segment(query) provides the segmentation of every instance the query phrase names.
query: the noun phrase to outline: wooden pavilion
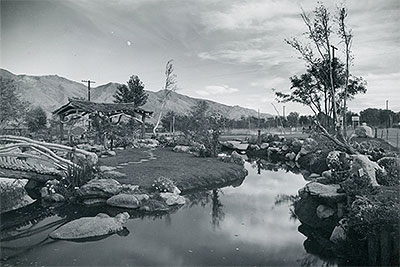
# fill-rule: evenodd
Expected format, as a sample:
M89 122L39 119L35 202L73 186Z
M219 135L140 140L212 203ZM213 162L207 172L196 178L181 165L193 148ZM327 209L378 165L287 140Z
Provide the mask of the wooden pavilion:
M145 134L145 125L146 117L150 117L153 112L144 110L144 109L137 107L132 103L97 103L84 100L72 99L70 98L68 103L64 105L52 112L53 116L58 116L60 120L60 128L61 136L63 136L63 125L73 120L77 120L81 118L86 115L96 115L101 117L105 117L111 119L117 117L118 119L118 123L123 115L133 118L142 124L142 139Z

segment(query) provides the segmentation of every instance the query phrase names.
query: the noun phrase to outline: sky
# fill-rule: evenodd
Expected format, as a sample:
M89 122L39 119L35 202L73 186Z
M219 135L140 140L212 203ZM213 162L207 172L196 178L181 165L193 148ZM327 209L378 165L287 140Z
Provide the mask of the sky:
M287 113L294 111L311 114L309 109L299 104L277 103L272 88L285 92L290 92L290 77L304 73L306 68L303 60L284 40L293 36L304 40L306 28L300 16L301 11L310 12L317 6L316 1L284 0L251 0L247 1L223 0L101 0L7 1L1 0L1 67L16 74L39 75L58 75L76 81L92 79L99 85L110 82L125 83L132 74L139 75L147 90L157 91L163 88L165 64L169 59L173 59L179 92L194 97L208 99L230 105L239 105L275 115L273 102L280 111L285 104ZM335 14L338 5L345 4L349 11L348 24L353 33L353 62L350 70L353 75L363 77L367 82L367 94L358 96L348 104L351 111L358 112L368 107L385 108L385 102L389 99L389 109L400 111L400 92L399 88L400 68L400 0L349 0L343 2L325 1L325 5ZM344 61L343 44L336 42L338 49L337 56Z

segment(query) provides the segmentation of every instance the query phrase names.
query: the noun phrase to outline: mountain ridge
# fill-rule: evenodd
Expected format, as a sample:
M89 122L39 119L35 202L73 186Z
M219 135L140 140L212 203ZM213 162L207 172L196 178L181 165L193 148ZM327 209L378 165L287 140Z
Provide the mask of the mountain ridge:
M47 75L35 76L23 74L18 75L4 69L0 69L0 77L13 80L16 90L17 95L22 99L29 102L34 106L40 106L49 114L62 105L67 103L69 98L77 97L78 98L87 98L87 87L83 84L58 75ZM217 112L231 119L240 119L241 117L258 116L258 112L252 109L242 107L238 105L232 106L205 99L195 98L175 92L173 92L166 103L165 112L173 111L180 115L188 114L192 107L196 105L199 101L207 101L211 112ZM112 103L115 92L119 83L110 82L91 88L91 101L98 102ZM147 102L142 108L153 111L154 115L150 122L154 122L160 111L160 102L162 98L162 90L156 92L152 91L146 90L149 96ZM272 116L270 114L260 113L260 117L267 118Z

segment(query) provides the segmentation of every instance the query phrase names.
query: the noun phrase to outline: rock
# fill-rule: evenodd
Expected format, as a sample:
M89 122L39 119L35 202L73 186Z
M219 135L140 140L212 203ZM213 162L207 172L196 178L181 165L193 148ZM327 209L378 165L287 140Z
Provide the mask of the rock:
M54 193L56 194L51 194L44 198L46 201L53 202L63 202L65 201L65 197L58 193Z
M283 145L281 149L281 150L286 152L286 150L287 152L289 148L288 145Z
M330 237L330 241L336 244L340 243L346 240L347 237L345 227L346 229L346 224L343 219L341 221L340 219L339 225L334 228L332 233Z
M326 234L330 234L336 223L336 221L333 217L329 218L322 219L317 216L317 206L321 205L321 201L315 198L311 197L302 197L301 199L295 202L294 206L294 210L296 215L300 221L302 223L317 229L322 229L329 232Z
M281 149L278 147L268 147L267 152L269 154L280 153Z
M239 165L244 165L245 162L243 158L235 151L233 152L232 153L230 157L231 162Z
M149 195L145 194L134 194L134 195L139 201L140 202L146 201L150 199Z
M246 151L248 148L249 144L243 144L239 141L227 141L223 142L220 142L221 145L230 149L242 151Z
M385 174L382 178L379 176L377 176L378 183L382 185L391 186L399 185L400 183L400 158L394 157L384 157L378 160L378 164L382 167L383 167L386 172L386 176Z
M309 178L314 179L321 177L320 176L320 175L315 173L311 173L309 176Z
M127 177L127 175L123 173L113 170L109 171L104 172L104 176L108 178L123 178Z
M355 133L357 136L358 137L368 137L372 138L373 136L372 128L366 125L366 123L364 123L360 126L359 126L355 129Z
M286 159L292 161L295 159L296 155L294 152L289 152L291 153L287 153L285 156Z
M106 166L102 165L104 166L100 166L99 169L102 173L103 172L112 171L116 169L116 167Z
M107 205L124 208L135 209L139 207L140 206L140 202L136 196L135 195L125 194L120 194L113 196L106 201Z
M322 172L322 176L328 179L332 179L332 171L331 170L327 170L327 171Z
M160 193L160 195L165 201L168 206L177 205L182 205L186 203L185 198L179 195L173 194L175 193L171 193L167 192L169 193Z
M315 151L315 152L304 155L303 155L299 158L298 159L299 153L296 157L296 161L299 165L300 167L309 171L312 172L320 174L324 171L329 169L327 164L326 161L326 157L329 153L326 151Z
M123 184L121 186L121 191L120 193L132 194L136 194L140 193L139 186L140 185Z
M310 138L306 138L303 143L301 148L296 158L297 161L302 155L306 155L313 152L317 150L318 146L318 144L314 139Z
M300 189L298 193L299 193L300 197L307 197L307 195L315 197L330 203L334 203L344 201L346 200L346 194L342 193L338 193L337 191L340 187L339 185L335 184L333 184L327 185L316 182L311 182L307 184L301 189Z
M297 154L300 151L303 144L303 141L296 138L294 139L293 140L291 144L292 146L292 151Z
M121 184L117 181L113 179L95 179L91 180L86 184L80 187L78 191L78 195L83 198L95 198L110 197L117 194L121 191Z
M384 169L378 165L378 163L371 161L367 156L363 155L352 155L353 159L351 170L352 175L356 175L362 178L368 179L371 185L374 186L378 186L378 184L376 178L376 172L378 171L384 173Z
M251 150L256 151L260 150L260 147L258 145L252 144L249 146L250 151Z
M186 146L178 145L174 147L173 150L174 152L185 153L190 153L190 146Z
M317 213L318 218L323 219L327 218L333 215L334 215L335 211L331 208L322 204L318 206L316 210L316 215Z
M101 154L101 156L116 156L116 152L115 151L107 150L105 152L104 150Z
M114 218L108 216L108 215L100 213L94 217L85 217L75 220L63 225L50 233L49 237L53 239L68 240L74 240L87 239L109 235L117 232L123 229L123 224L127 222L129 215L127 212L119 214Z
M327 184L332 184L331 180L325 177L317 177L319 178L315 178L314 181L322 184L329 185Z
M264 150L268 148L269 147L269 143L262 143L260 147L260 149L263 149Z
M98 206L106 204L106 198L91 198L87 199L84 199L82 203L86 206L89 207Z

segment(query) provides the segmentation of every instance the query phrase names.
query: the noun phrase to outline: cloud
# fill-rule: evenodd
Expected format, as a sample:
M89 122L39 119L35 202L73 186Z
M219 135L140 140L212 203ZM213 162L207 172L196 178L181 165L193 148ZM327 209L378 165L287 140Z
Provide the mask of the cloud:
M204 96L216 95L229 94L240 91L238 90L240 89L230 87L227 85L208 85L210 86L206 86L203 90L198 90L195 92L199 95Z

